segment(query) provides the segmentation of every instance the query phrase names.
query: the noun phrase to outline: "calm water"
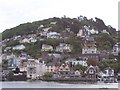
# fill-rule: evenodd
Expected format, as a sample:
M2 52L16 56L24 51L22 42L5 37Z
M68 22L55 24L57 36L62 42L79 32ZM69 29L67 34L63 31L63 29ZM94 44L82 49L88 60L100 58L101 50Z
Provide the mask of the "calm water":
M0 82L0 88L118 88L118 83L96 83L92 84L84 83L65 83L51 82L39 81L31 82L27 82L21 81L23 82L19 81L17 82L15 81L11 82Z

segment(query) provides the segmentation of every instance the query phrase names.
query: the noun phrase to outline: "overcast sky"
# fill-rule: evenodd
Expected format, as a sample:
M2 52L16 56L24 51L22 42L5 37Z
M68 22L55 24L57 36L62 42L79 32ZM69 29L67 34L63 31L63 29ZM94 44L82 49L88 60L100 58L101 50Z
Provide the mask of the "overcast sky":
M68 17L75 18L80 15L87 16L85 17L92 18L97 17L101 19L105 22L106 25L110 25L115 28L118 29L118 1L120 0L0 0L0 32L5 31L3 30L8 29L16 26L22 23L31 22L36 21L53 17L61 17L64 15L66 15Z

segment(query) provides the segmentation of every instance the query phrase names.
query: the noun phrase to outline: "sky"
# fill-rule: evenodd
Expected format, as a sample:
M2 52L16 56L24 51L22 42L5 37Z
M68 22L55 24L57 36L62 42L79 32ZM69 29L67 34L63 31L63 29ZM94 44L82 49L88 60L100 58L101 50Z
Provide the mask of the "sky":
M37 21L49 18L56 17L62 17L65 15L68 17L72 18L76 18L81 15L84 16L85 16L89 19L92 18L97 17L101 19L105 22L106 25L110 25L115 28L118 29L118 1L120 0L0 0L0 32L4 31L5 29L9 29L19 25L20 24L30 22Z

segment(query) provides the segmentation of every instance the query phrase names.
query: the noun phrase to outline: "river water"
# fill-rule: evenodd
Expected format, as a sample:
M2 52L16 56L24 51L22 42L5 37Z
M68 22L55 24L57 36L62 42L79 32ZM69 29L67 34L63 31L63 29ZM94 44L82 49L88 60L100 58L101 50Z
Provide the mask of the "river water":
M118 83L96 83L92 84L88 83L90 84L86 83L66 83L52 82L41 81L29 82L19 81L15 82L17 81L14 81L10 82L0 82L0 89L3 88L118 88Z

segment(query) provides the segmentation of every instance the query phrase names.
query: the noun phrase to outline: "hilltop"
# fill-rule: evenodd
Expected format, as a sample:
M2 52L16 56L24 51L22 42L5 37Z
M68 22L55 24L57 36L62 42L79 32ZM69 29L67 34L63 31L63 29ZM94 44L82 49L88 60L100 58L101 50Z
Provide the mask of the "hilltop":
M99 32L102 32L102 30L105 30L111 34L109 35L115 35L116 33L116 29L109 25L110 26L106 26L103 20L100 19L96 17L95 20L91 18L92 19L87 19L87 17L79 16L81 17L75 18L65 18L67 17L61 18L57 18L57 17L46 19L39 21L30 22L22 24L19 25L10 29L8 29L2 32L2 37L3 39L12 38L14 36L21 35L25 35L35 33L33 34L37 33L38 29L38 28L40 25L44 25L44 28L51 27L53 27L50 29L58 32L61 32L65 30L65 28L69 27L71 28L71 32L72 31L76 34L78 33L80 29L84 29L85 27L83 26L88 26L90 30L91 29L92 30L93 29ZM58 22L54 25L51 25L50 22Z

